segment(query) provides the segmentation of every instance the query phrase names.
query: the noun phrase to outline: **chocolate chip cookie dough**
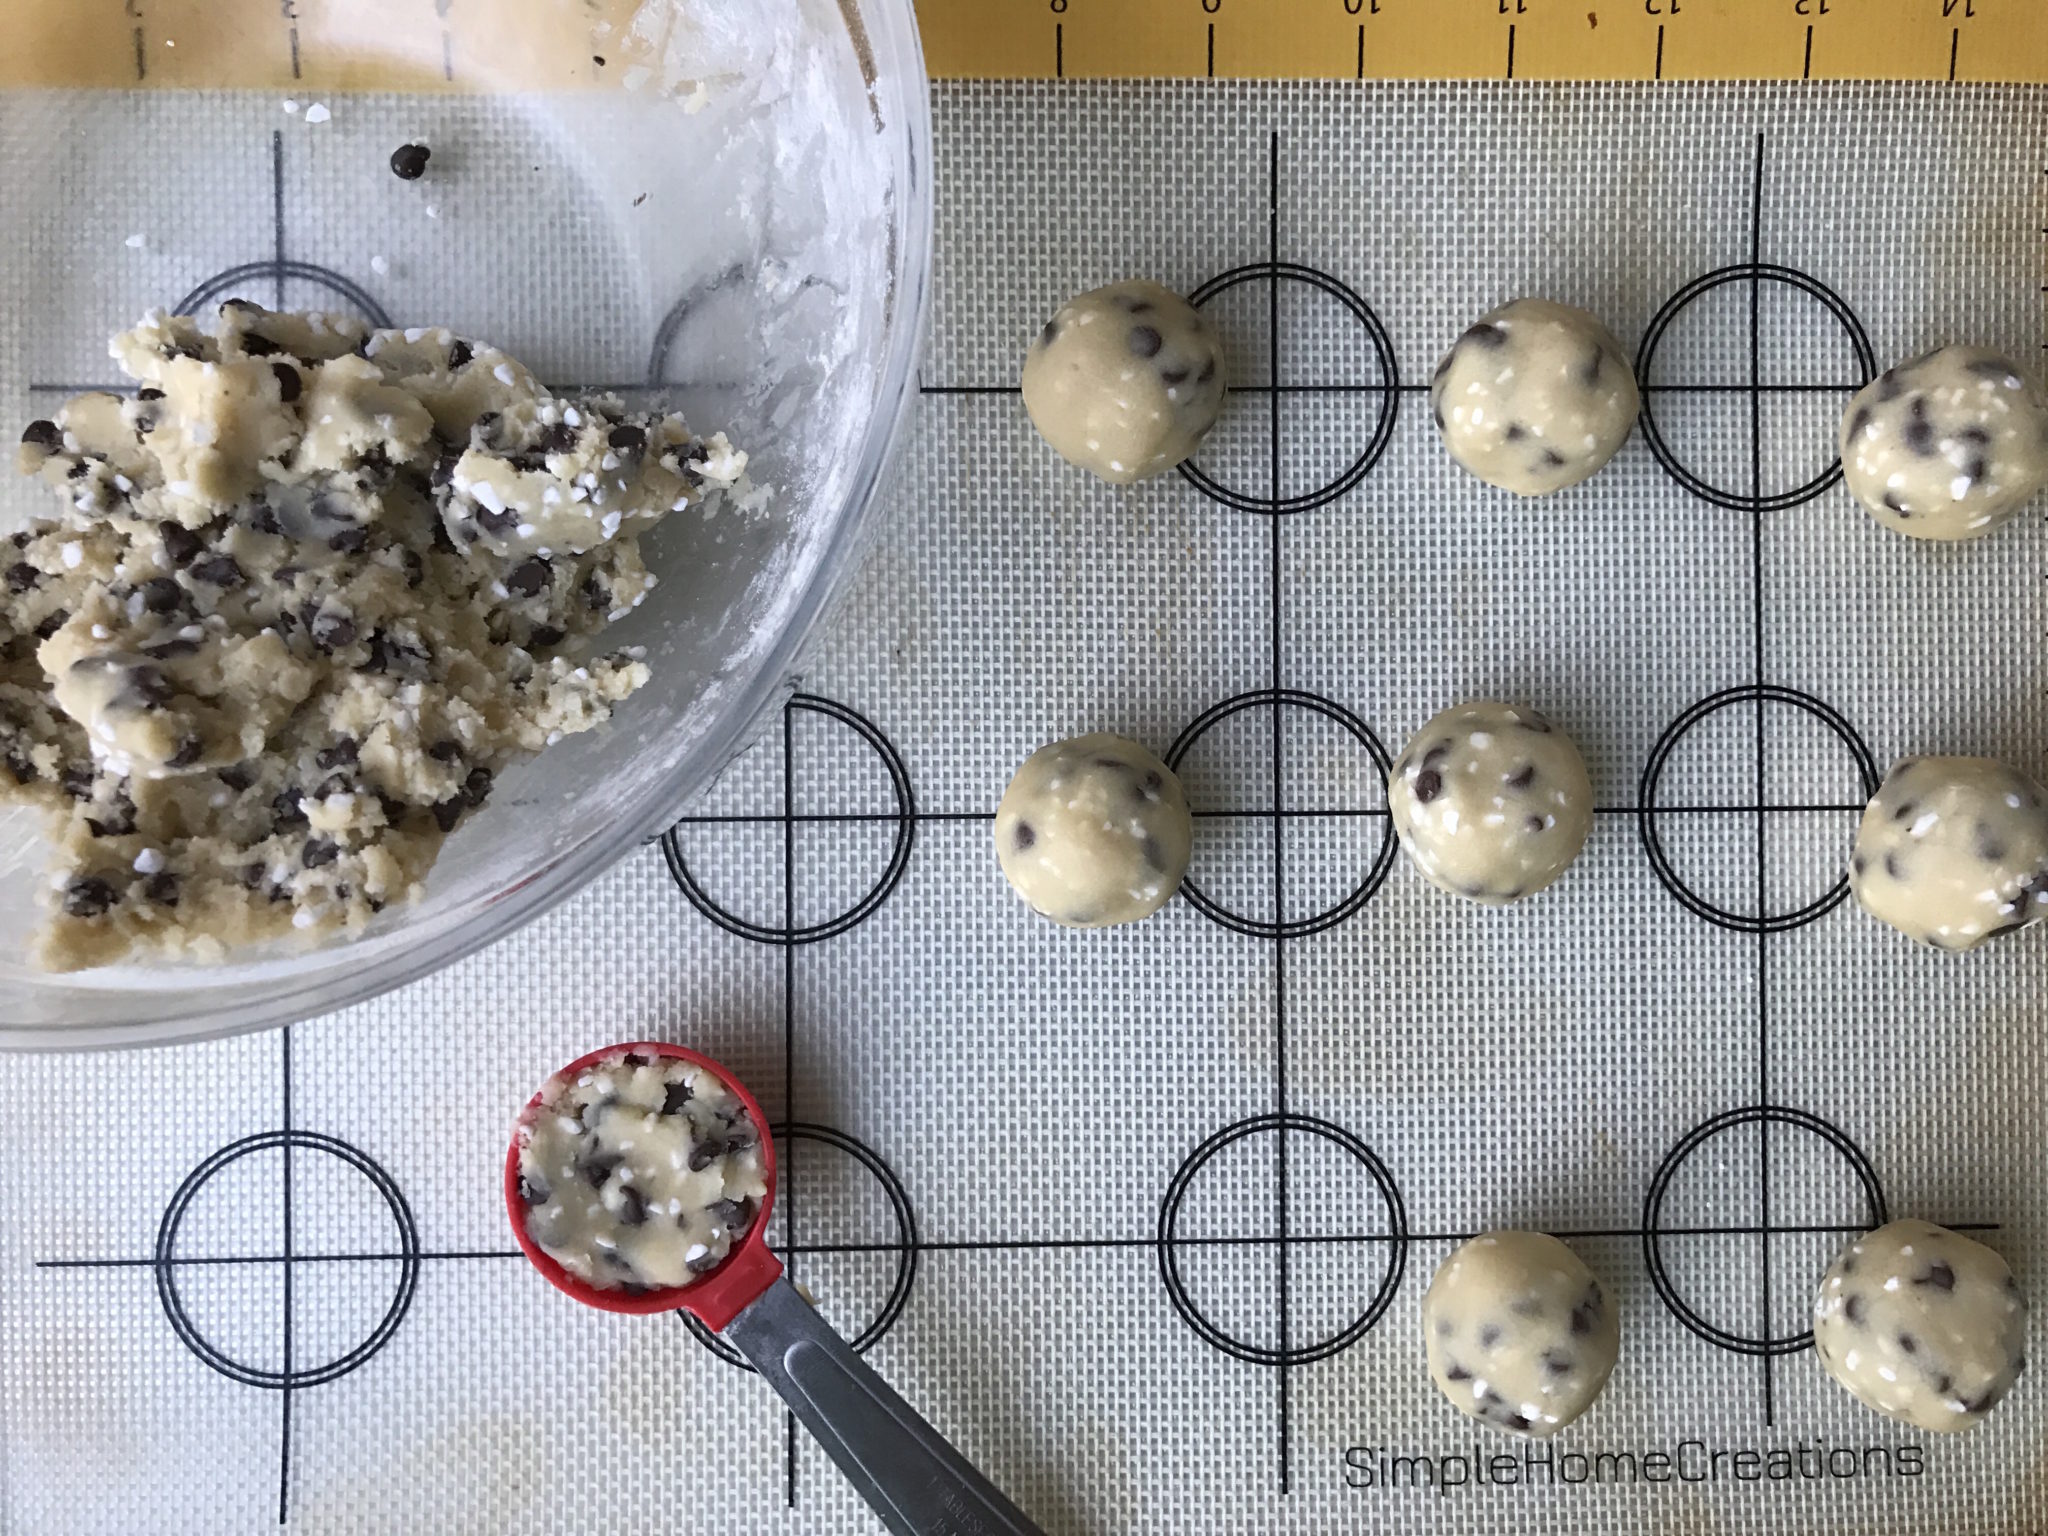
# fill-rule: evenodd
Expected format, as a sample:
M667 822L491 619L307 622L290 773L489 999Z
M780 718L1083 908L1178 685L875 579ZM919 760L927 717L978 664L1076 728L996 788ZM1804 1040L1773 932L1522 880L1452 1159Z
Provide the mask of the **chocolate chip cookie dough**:
M1989 940L2011 935L2048 917L2048 787L1996 760L1967 757L1905 758L1895 765L1863 813L1851 859L1850 884L1864 910L1922 944L1966 952Z
M1432 1380L1460 1412L1512 1433L1545 1439L1584 1414L1603 1389L1619 1357L1619 1318L1593 1273L1565 1244L1546 1234L1523 1230L1482 1233L1452 1252L1434 1278L1422 1304L1426 1352Z
M42 808L55 855L37 958L57 970L107 963L141 952L213 962L233 947L288 933L356 932L386 905L415 899L445 837L487 798L506 764L601 722L650 675L637 651L599 651L590 642L652 589L637 537L672 511L711 511L743 487L745 458L721 436L698 441L678 417L626 411L616 399L557 400L505 353L436 328L374 332L345 317L273 313L233 301L208 322L154 315L110 344L136 395L82 394L23 433L19 467L48 485L62 510L0 543L0 801Z
M1983 348L1948 345L1887 370L1852 399L1843 419L1839 445L1845 480L1852 494L1881 524L1915 538L1949 541L1982 537L2011 518L2048 480L2048 396L2009 359Z
M1192 455L1219 415L1224 391L1220 341L1205 317L1182 297L1154 282L1135 280L1113 284L1081 295L1062 306L1031 345L1023 367L1022 394L1029 417L1044 439L1068 461L1112 483L1128 483L1164 472Z
M1409 740L1389 781L1390 812L1403 850L1427 879L1448 892L1486 905L1504 905L1532 895L1557 879L1582 850L1592 825L1593 795L1585 764L1573 742L1532 707L1476 700L1439 713Z
M1546 494L1585 480L1613 458L1636 422L1641 400L1632 369L1618 342L1599 320L1584 311L1544 299L1523 298L1491 311L1468 328L1436 367L1430 390L1433 418L1452 457L1481 480L1524 497Z
M2005 1261L1995 1251L1967 1237L1923 1221L1901 1219L1855 1240L1838 1256L1823 1279L1813 1307L1815 1349L1825 1369L1861 1402L1882 1414L1933 1432L1955 1432L1975 1425L2009 1393L2023 1369L2027 1309Z
M719 1265L754 1223L767 1189L758 1131L742 1104L720 1079L686 1060L621 1051L567 1078L553 1078L518 1122L518 1186L529 1236L565 1270L599 1289L651 1290L687 1286Z
M1179 782L1170 769L1141 745L1113 734L1095 733L1056 743L1035 751L1017 771L998 806L994 830L1000 866L1014 889L1036 911L1068 927L1104 927L1141 920L1166 903L1180 886L1191 856L1192 820Z

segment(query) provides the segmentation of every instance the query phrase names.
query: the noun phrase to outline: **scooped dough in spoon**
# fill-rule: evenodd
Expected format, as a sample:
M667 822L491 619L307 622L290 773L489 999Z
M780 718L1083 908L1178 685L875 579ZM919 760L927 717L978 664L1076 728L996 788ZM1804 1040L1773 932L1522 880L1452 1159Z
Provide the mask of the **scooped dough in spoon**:
M1035 751L1017 771L1001 800L994 824L999 863L1013 888L1036 911L1068 927L1103 927L1141 920L1166 903L1179 886L1191 859L1192 821L1181 787L1173 772L1143 746L1118 736L1099 732L1056 743Z
M2048 480L2048 396L2008 358L1983 348L1947 345L1887 370L1852 399L1841 424L1840 452L1846 483L1859 502L1883 525L1918 539L1949 541L1981 537L2010 519Z
M1486 483L1522 496L1544 495L1582 481L1610 462L1629 434L1639 413L1640 397L1631 367L1614 336L1591 313L1544 299L1523 298L1488 313L1467 329L1437 366L1430 389L1433 417L1452 457Z
M1093 290L1065 303L1032 343L1023 366L1022 399L1035 428L1062 457L1107 481L1128 483L1165 472L1192 455L1219 415L1225 387L1220 339L1203 315L1183 298L1153 281L1131 280Z

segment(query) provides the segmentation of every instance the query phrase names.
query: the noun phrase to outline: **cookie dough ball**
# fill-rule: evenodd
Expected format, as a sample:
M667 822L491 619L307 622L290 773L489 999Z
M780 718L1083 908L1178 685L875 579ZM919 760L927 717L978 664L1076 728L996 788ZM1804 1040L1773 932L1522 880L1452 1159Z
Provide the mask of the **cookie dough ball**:
M1217 418L1224 393L1220 339L1204 317L1180 296L1152 281L1134 280L1111 284L1068 301L1045 326L1027 354L1022 373L1023 404L1039 433L1066 460L1112 483L1128 483L1162 473L1191 456Z
M994 827L999 862L1012 886L1034 910L1067 927L1093 928L1133 922L1152 914L1172 896L1186 873L1191 851L1192 821L1176 775L1143 746L1116 735L1097 733L1056 743L1034 752L1017 771L999 805Z
M2027 775L1995 760L1969 757L1917 757L1898 762L1864 811L1851 859L1850 885L1866 911L1921 943L1948 950L1964 951L2048 918L2048 790Z
M1950 1432L1970 1428L2007 1395L2024 1367L2025 1304L2007 1265L1997 1253L1974 1240L1923 1221L1901 1219L1850 1243L1829 1269L1815 1299L1813 1319L1816 1350L1825 1369L1862 1403L1882 1414L1929 1431Z
M1483 481L1521 496L1544 495L1584 480L1612 460L1637 420L1640 398L1632 370L1616 339L1592 314L1544 299L1524 298L1494 310L1467 329L1437 367L1431 383L1432 414L1453 458Z
M1545 1439L1583 1414L1602 1391L1619 1357L1619 1320L1590 1269L1562 1242L1541 1232L1505 1231L1484 1233L1455 1250L1436 1273L1423 1302L1426 1353L1432 1380L1459 1411L1505 1431Z
M1950 541L1980 537L2009 519L2048 479L2048 397L2007 358L1982 348L1949 345L1887 370L1852 399L1843 419L1839 448L1848 489L1882 524L1915 538Z
M1389 789L1390 813L1403 850L1427 879L1449 892L1490 906L1520 900L1552 883L1581 852L1592 825L1593 794L1585 765L1573 742L1531 707L1476 700L1441 712L1411 739L1395 766Z

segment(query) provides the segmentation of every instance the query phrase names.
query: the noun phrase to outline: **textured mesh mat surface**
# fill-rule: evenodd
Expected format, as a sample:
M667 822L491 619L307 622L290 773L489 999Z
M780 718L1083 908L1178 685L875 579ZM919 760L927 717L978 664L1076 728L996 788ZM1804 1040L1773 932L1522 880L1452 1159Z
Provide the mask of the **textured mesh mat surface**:
M671 852L646 847L553 916L433 980L294 1031L164 1053L6 1061L0 1371L5 1525L23 1533L258 1530L598 1531L874 1529L776 1403L673 1319L610 1319L568 1304L509 1251L496 1177L511 1113L551 1067L608 1038L677 1037L724 1057L790 1127L776 1237L837 1325L872 1336L870 1359L1051 1529L2027 1532L2048 1506L2038 1379L1968 1437L1941 1441L1870 1416L1825 1378L1800 1336L1812 1288L1834 1247L1881 1212L1978 1225L2047 1303L2039 935L1957 960L1919 951L1835 898L1867 777L1909 750L1988 752L2042 771L2046 533L2038 514L1961 549L1914 545L1878 530L1829 475L1833 422L1866 366L1957 338L2041 356L2043 92L1924 88L1326 87L1194 85L939 87L936 323L895 522L780 723L709 792ZM1437 708L1477 694L1535 701L1583 746L1602 811L1583 861L1550 893L1504 913L1455 904L1389 855L1380 768ZM1008 391L1025 343L1063 295L1135 273L1206 294L1240 385L1198 469L1114 494L1054 461ZM1645 359L1652 423L1590 484L1534 505L1484 491L1441 453L1417 386L1471 317L1527 291L1592 307ZM1459 1236L1489 1224L1567 1233L1622 1307L1624 1360L1596 1410L1544 1449L1488 1437L1437 1399L1423 1371L1418 1313L1427 1278ZM1095 728L1173 748L1200 816L1190 896L1136 929L1073 935L1030 917L997 874L986 826L1010 770L1036 744Z

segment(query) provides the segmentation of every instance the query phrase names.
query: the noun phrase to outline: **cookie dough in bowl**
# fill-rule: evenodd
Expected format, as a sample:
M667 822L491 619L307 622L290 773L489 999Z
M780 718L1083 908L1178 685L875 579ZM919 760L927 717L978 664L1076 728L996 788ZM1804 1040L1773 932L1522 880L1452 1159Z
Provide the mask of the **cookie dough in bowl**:
M1487 905L1504 905L1530 896L1555 881L1580 853L1592 826L1593 796L1585 765L1574 743L1529 706L1482 700L1456 705L1433 718L1410 740L1394 767L1388 788L1392 821L1405 854L1427 879L1450 893Z
M1836 1258L1821 1282L1812 1311L1816 1351L1824 1369L1861 1402L1885 1416L1934 1432L1954 1432L1974 1426L2010 1392L2025 1366L2026 1309L2020 1290L2004 1260L1995 1251L1968 1237L1920 1220L1899 1220L1856 1239Z
M1601 1393L1619 1357L1619 1318L1596 1277L1569 1247L1549 1235L1525 1230L1482 1233L1454 1251L1438 1270L1422 1302L1425 1348L1432 1381L1461 1413L1511 1433L1545 1439L1581 1416Z
M626 1046L550 1079L519 1117L514 1139L514 1193L524 1213L522 1233L567 1274L596 1289L640 1293L688 1286L718 1267L752 1228L768 1196L770 1165L761 1132L740 1097L721 1078L690 1060Z
M1851 858L1850 884L1864 910L1920 943L1946 950L1967 951L1995 938L2007 937L2048 917L2048 786L1997 760L1972 757L1914 757L1896 764L1864 811Z
M1523 298L1492 311L1470 326L1436 367L1430 389L1433 418L1453 459L1483 481L1521 496L1545 495L1584 480L1612 460L1634 426L1641 398L1628 360L1608 328L1587 312L1545 299Z
M2048 480L2048 397L2015 363L1997 353L1977 347L1947 345L1888 370L1852 398L1841 423L1840 452L1845 481L1855 498L1883 525L1918 539L1950 541L1982 537L2010 519Z
M1061 307L1032 343L1023 366L1021 397L1039 434L1066 460L1112 483L1128 483L1167 471L1193 454L1218 417L1225 389L1221 342L1205 317L1179 295L1154 282L1133 279L1081 294Z
M19 466L46 486L58 509L0 543L0 801L40 811L52 849L38 959L64 971L145 955L210 962L271 938L359 933L385 907L416 902L444 840L487 799L507 766L600 724L652 675L642 652L597 643L653 589L638 537L668 515L747 509L746 458L721 435L698 440L678 416L630 409L613 396L559 400L502 351L438 328L374 331L347 317L272 313L236 300L205 319L154 315L110 345L135 394L83 393L24 431Z
M1191 855L1192 821L1178 778L1143 746L1114 734L1096 733L1058 742L1035 751L1017 771L1000 802L993 827L1000 866L1013 888L1034 910L1064 926L1088 928L1135 922L1151 914L1172 897L1185 875Z

